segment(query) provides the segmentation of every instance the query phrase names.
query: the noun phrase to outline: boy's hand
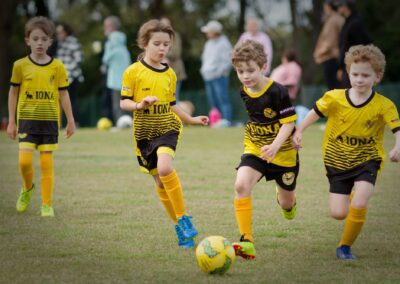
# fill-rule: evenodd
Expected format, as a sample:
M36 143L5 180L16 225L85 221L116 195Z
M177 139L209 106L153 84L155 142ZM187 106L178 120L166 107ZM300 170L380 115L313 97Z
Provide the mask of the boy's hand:
M391 161L394 162L400 162L400 149L399 149L396 147L395 147L390 151L389 156Z
M10 139L15 140L16 136L16 126L15 122L10 122L7 127L7 135Z
M204 125L204 126L208 125L209 119L207 116L195 116L197 117L192 117L191 121L191 125L192 124Z
M149 108L149 107L157 102L158 102L158 98L154 96L146 96L141 102L137 104L137 109L145 109Z
M67 139L74 134L76 129L75 124L74 122L68 122L64 136Z
M280 148L274 145L276 144L273 143L269 145L266 145L260 148L261 152L261 158L269 163L274 159L279 149Z
M302 137L302 133L300 131L296 131L293 136L292 139L292 144L294 148L298 151L301 147Z

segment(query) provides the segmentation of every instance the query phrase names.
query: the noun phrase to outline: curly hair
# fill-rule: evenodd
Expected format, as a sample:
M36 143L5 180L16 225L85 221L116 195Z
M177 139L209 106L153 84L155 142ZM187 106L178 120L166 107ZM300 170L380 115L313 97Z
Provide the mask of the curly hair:
M351 64L361 62L366 62L370 63L375 73L380 74L382 78L385 70L386 63L385 56L382 52L377 46L371 44L369 45L357 45L353 46L346 52L345 57L345 61L347 72L349 72Z
M252 40L246 40L235 45L234 49L231 56L231 62L234 67L240 62L248 62L252 60L256 62L256 63L260 68L264 66L267 62L267 57L263 46L259 43Z

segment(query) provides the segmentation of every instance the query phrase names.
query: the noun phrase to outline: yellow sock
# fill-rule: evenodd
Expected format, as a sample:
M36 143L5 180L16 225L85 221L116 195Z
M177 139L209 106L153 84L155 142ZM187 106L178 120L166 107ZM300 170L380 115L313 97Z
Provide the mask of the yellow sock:
M249 197L241 198L242 199L235 198L234 202L235 212L237 222L239 229L241 235L244 235L244 238L247 239L252 242L254 241L252 234L252 199L250 195Z
M175 170L168 175L166 176L160 176L160 178L164 186L166 192L173 207L177 219L178 219L184 215L185 215L185 211L184 204L182 189L179 178Z
M54 184L53 161L53 156L52 152L47 152L45 153L41 153L40 156L40 166L42 175L41 180L41 186L42 204L45 205L45 204L51 206L52 204L52 199Z
M356 208L350 207L348 216L347 217L345 223L344 229L341 240L339 246L344 245L351 246L354 242L358 236L361 230L363 225L365 222L367 212L367 208Z
M166 210L168 215L172 221L176 224L177 224L177 220L175 212L171 202L165 189L160 187L156 186L156 189L160 200Z
M21 176L23 180L23 186L25 190L30 190L33 186L33 157L33 152L31 151L20 151L19 154L19 169Z

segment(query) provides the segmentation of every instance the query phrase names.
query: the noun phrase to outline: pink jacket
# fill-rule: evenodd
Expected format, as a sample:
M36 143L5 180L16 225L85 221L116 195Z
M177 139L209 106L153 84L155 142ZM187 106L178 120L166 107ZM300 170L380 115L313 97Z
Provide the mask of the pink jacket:
M299 91L302 72L300 65L293 61L277 66L272 72L270 78L288 88L289 97L293 100L296 99L297 95Z

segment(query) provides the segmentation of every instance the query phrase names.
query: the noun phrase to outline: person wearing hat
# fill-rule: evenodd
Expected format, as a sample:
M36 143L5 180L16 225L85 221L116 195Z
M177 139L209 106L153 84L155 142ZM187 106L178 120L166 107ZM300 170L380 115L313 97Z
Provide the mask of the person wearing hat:
M315 62L323 66L324 77L326 85L329 91L340 87L340 83L337 79L339 52L339 36L344 23L344 19L341 15L337 13L337 7L335 4L335 0L326 0L323 7L324 11L323 22L323 26L318 38L313 55Z
M232 108L229 96L229 74L231 69L230 56L232 50L232 46L227 37L222 34L223 26L217 21L211 20L205 26L201 27L201 31L208 37L204 47L201 57L202 62L200 72L204 80L207 98L211 109L216 108L222 114L222 119L214 127L228 127L231 125L232 117Z
M356 0L335 0L334 2L337 7L337 12L345 18L345 22L341 31L340 36L339 44L340 50L339 65L339 69L337 75L338 80L340 81L343 88L349 88L351 87L344 60L346 52L348 51L350 47L361 44L364 45L371 44L372 40L370 36L367 31L366 27L363 21L359 15L356 9Z

